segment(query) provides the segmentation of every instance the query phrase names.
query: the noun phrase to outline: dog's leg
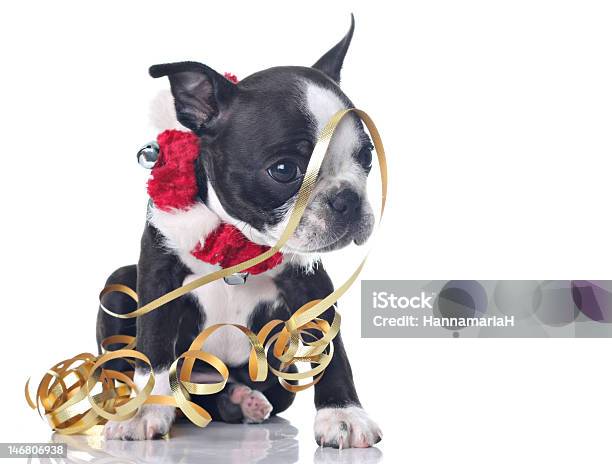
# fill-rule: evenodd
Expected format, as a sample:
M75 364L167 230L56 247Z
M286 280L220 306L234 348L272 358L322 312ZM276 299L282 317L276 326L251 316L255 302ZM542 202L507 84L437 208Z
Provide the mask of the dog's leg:
M130 319L122 319L111 316L102 310L102 305L109 310L118 313L128 313L136 310L137 304L128 296L118 292L112 292L103 296L98 312L96 328L96 337L98 345L98 353L102 354L102 342L108 337L116 335L123 335L136 336L136 318ZM114 271L106 281L106 285L117 284L122 284L136 290L137 280L137 265L131 265L122 267ZM132 366L122 359L113 359L105 364L105 368L123 372L133 370ZM123 344L113 344L105 348L111 350L115 350L121 348Z
M157 439L162 437L169 432L175 418L175 407L152 405L144 405L134 417L125 421L111 421L106 424L104 428L104 436L108 439L134 440ZM162 370L155 373L155 386L152 394L157 395L166 395L171 394L168 377L168 370ZM142 373L137 371L134 379L138 388L142 388L148 380L148 376Z
M153 368L155 383L152 394L159 395L170 395L171 391L169 382L168 367L174 360L174 346L178 332L172 320L175 317L177 326L179 317L176 313L176 305L170 304L158 311L139 317L137 332L137 350L145 354L149 359ZM175 408L170 406L144 405L134 417L126 421L109 422L105 425L104 436L108 439L139 440L160 438L168 433L175 418ZM148 382L148 366L137 363L134 378L135 383L140 390Z
M179 326L183 315L190 311L195 304L187 297L182 297L165 304L158 309L139 317L137 324L137 350L149 357L155 377L154 395L171 395L168 374L168 368L176 358L175 347L179 333ZM138 266L137 290L139 297L139 306L144 305L153 300L182 285L184 279L188 272L175 255L165 252L157 231L148 224L143 235L140 260ZM168 433L175 418L175 408L170 406L144 405L136 416L126 421L106 423L104 434L107 439L118 439L133 440L158 438ZM148 381L148 366L137 360L134 381L141 388Z
M333 358L319 381L315 386L315 404L317 411L314 427L316 442L322 446L341 447L370 447L381 439L380 429L362 408L353 381L351 368L340 333L333 339L334 349ZM333 291L333 283L321 265L314 272L305 274L298 269L290 268L276 278L277 283L282 289L289 308L299 308L308 301L324 298ZM320 316L331 324L333 318L333 311L328 310Z
M351 368L339 333L334 340L334 353L332 359L320 381L315 386L315 404L317 411L314 427L316 441L319 445L340 448L358 447L362 448L372 446L382 438L382 434L378 426L361 407L353 381Z

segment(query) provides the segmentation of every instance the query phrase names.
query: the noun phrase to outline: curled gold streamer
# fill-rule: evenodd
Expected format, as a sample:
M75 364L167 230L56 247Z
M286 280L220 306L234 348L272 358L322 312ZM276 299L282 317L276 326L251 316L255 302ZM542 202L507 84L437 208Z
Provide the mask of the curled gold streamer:
M295 393L315 385L322 377L333 356L333 339L339 332L341 317L333 305L355 282L367 259L367 253L356 269L343 284L323 299L310 301L295 311L287 321L271 320L256 334L246 327L236 324L216 324L205 329L194 339L188 351L180 355L171 365L169 373L172 396L150 395L154 385L153 370L149 360L144 354L135 350L136 338L125 335L117 335L106 338L101 344L102 354L97 356L86 352L60 362L46 372L38 384L34 401L30 395L28 378L25 387L26 404L44 416L55 431L64 434L82 433L94 426L110 420L125 420L134 416L143 404L157 404L177 407L196 425L204 427L212 420L210 414L202 407L191 401L191 394L202 395L213 394L223 390L229 377L229 369L219 358L202 350L205 340L218 329L231 326L243 332L251 344L248 366L250 378L254 381L266 380L269 371L276 375L284 388ZM128 313L115 313L101 305L102 310L114 317L125 319L142 316L202 286L246 269L266 260L282 249L297 227L306 208L334 132L341 120L350 113L357 115L368 127L379 162L382 190L379 223L384 213L387 191L387 165L381 137L374 123L366 113L354 108L338 111L328 122L319 135L287 225L277 242L265 252L239 264L204 275ZM148 382L139 391L129 374L103 368L104 363L113 359L121 359L134 365L129 359L140 359L148 369ZM196 360L207 363L221 375L222 380L216 383L200 384L191 382L191 373ZM114 292L123 293L138 304L138 294L127 285L113 284L105 287L100 294L100 302L104 295ZM284 370L297 362L311 362L311 369L304 372L291 373ZM268 365L267 356L269 348L282 365L277 370ZM319 317L330 308L333 312L332 324ZM314 339L313 331L319 331L323 336L310 342L302 339L303 334ZM108 347L114 344L124 344L121 349L110 351ZM310 382L300 385L296 382L310 378ZM271 336L272 331L282 325L282 329ZM179 370L178 364L182 358L183 362ZM102 391L94 394L96 388Z

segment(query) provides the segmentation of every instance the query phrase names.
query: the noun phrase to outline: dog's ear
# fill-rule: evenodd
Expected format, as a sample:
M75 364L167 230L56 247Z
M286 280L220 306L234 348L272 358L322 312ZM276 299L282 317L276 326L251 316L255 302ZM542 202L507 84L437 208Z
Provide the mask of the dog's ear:
M312 67L321 71L336 82L340 84L340 72L353 35L355 24L354 15L351 13L351 24L349 30L342 40L320 58Z
M190 129L197 134L210 127L222 109L232 97L236 90L236 86L226 78L204 64L193 62L181 62L177 63L163 64L151 66L149 70L150 75L155 78L168 76L174 101L178 121L184 126Z

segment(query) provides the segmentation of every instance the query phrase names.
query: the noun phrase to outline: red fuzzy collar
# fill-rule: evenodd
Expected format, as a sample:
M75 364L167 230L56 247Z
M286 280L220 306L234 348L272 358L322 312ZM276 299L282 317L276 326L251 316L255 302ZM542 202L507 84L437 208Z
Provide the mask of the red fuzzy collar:
M157 139L160 149L157 161L152 170L151 177L148 181L148 193L156 208L165 211L187 210L195 204L198 190L195 172L195 163L199 154L199 141L197 136L190 132L175 130L168 130L160 133ZM226 223L222 223L207 236L203 244L199 243L191 252L193 256L205 262L226 268L254 257L268 250L270 247L256 244L250 241L233 225ZM277 253L268 259L246 270L249 274L257 274L265 272L280 264L283 259L282 253Z

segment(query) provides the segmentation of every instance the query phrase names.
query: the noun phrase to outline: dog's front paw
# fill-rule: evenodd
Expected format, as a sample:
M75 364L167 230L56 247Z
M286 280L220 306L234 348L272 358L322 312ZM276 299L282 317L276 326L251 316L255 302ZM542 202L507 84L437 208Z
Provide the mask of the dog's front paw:
M361 407L353 406L340 408L323 408L317 411L314 428L316 442L321 446L325 446L337 448L367 448L379 442L382 438L382 432L378 426Z
M157 439L162 437L169 432L175 417L175 408L167 406L145 405L141 409L133 418L123 421L110 421L105 424L103 434L106 439L125 440L146 440Z

